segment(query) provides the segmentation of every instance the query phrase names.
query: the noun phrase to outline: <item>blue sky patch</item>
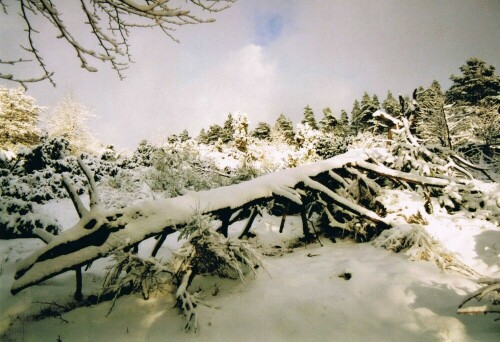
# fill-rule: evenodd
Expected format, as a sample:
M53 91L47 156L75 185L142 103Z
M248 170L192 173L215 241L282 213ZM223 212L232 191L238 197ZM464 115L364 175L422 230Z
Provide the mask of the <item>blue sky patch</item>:
M256 39L255 43L262 46L266 46L267 45L275 40L280 37L283 29L284 21L282 16L278 14L268 14L255 17L255 31Z

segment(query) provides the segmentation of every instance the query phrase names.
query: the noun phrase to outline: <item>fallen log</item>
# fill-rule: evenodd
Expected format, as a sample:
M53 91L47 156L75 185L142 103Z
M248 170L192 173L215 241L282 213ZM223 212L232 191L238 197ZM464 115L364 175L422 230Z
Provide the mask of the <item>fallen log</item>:
M227 210L234 212L250 203L265 203L275 198L281 198L302 206L301 192L293 189L299 184L321 173L341 168L345 165L369 159L368 154L361 150L354 150L330 159L269 174L242 183L199 192L191 192L179 197L153 201L147 201L121 209L105 210L99 205L95 184L91 184L93 206L88 210L81 210L82 216L77 224L52 240L45 246L17 264L17 269L11 290L13 294L64 272L78 268L92 261L106 256L113 252L138 243L153 236L157 236L187 223L199 211L203 214L211 214Z

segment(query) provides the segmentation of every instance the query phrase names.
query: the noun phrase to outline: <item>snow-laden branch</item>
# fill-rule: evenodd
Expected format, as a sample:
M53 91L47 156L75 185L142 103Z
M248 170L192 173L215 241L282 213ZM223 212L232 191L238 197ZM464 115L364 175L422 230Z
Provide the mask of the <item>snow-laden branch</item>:
M155 201L146 201L126 208L106 211L98 205L90 209L75 226L65 232L21 262L17 264L16 280L12 287L12 293L16 293L27 287L31 286L56 275L83 265L89 262L107 255L120 248L136 244L150 237L159 235L171 228L184 225L196 215L198 209L203 214L215 213L224 209L234 211L251 203L261 200L268 201L274 198L282 198L301 205L300 193L293 188L318 174L341 168L345 165L362 161L370 157L362 150L354 150L344 154L319 162L262 176L246 182L205 191L188 193L182 196Z
M42 81L47 79L55 86L53 74L45 62L36 40L37 29L34 25L40 20L35 20L36 15L46 21L56 29L57 38L61 39L74 50L82 68L90 72L98 71L90 60L98 60L111 65L121 79L125 78L122 72L131 61L129 38L131 28L158 28L173 40L178 42L172 33L177 26L214 22L213 18L206 18L194 13L201 9L206 12L213 13L227 9L237 0L189 0L184 4L173 4L167 0L82 0L74 2L75 12L79 9L84 19L83 23L89 26L96 50L84 44L84 39L64 20L65 16L60 10L61 6L58 1L50 0L19 0L19 17L24 20L27 44L23 47L26 52L32 56L43 72L41 77L22 79L9 72L0 72L0 78L19 83L26 88L26 83ZM26 58L20 58L16 60L0 61L0 65L12 65L30 60ZM6 15L11 14L8 6L0 2L1 8Z

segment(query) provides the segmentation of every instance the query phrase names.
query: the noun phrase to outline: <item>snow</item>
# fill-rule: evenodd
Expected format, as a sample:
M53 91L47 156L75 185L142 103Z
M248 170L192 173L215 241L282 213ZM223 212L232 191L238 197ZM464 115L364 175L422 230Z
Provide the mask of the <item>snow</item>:
M72 229L57 237L43 248L34 253L19 264L17 278L12 287L12 292L16 293L33 284L107 254L121 246L127 238L128 243L140 242L146 237L162 233L165 228L188 222L196 213L197 207L203 212L207 212L227 208L236 209L249 202L256 199L272 197L274 192L298 202L300 198L292 188L298 183L318 174L344 165L351 162L355 162L368 158L365 152L358 150L354 150L333 158L262 176L246 182L195 193L191 192L179 197L153 201L145 201L121 210L107 212L98 206L92 207ZM47 253L51 254L56 247L70 243L92 234L96 234L92 241L74 251L68 251L63 255L52 255L44 260L38 260ZM100 223L107 222L107 216L122 216L110 223L110 227L103 231ZM93 220L98 221L89 230L88 225ZM97 231L101 229L102 234Z
M3 241L0 247L2 265L0 302L3 307L1 311L0 335L7 341L14 340L35 341L60 339L71 341L106 340L113 341L189 341L197 340L210 341L232 340L253 341L301 341L305 340L326 341L336 340L367 341L496 341L498 337L498 324L488 317L456 315L457 305L478 287L474 281L463 276L441 272L430 262L410 262L403 256L370 245L344 241L334 244L322 238L323 248L317 243L293 249L287 247L287 243L300 235L301 227L298 218L289 217L283 236L278 233L279 218L265 215L257 220L254 230L258 235L250 241L262 243L266 271L259 270L257 279L248 278L245 282L214 277L197 277L192 287L205 289L205 301L211 307L199 306L199 330L196 334L185 332L183 318L174 306L173 295L160 293L147 301L134 294L119 298L112 313L106 317L110 303L76 309L55 318L32 320L28 317L49 306L35 302L51 302L62 303L72 295L74 278L64 274L12 297L7 291L13 275L13 262L27 255L35 240L25 241L17 240ZM93 265L89 272L84 272L84 286L92 286L102 275L102 265ZM178 240L169 236L162 252L178 248ZM353 274L349 281L338 276L346 272ZM231 234L237 234L241 226L232 227Z
M12 296L10 290L16 270L31 265L34 259L33 251L44 249L44 243L38 239L0 240L0 341L33 341L48 340L78 341L99 340L120 341L223 341L230 340L253 341L423 341L498 341L499 331L493 315L479 316L457 315L457 307L480 287L475 278L439 269L433 262L413 261L403 253L397 254L371 244L340 240L335 243L321 237L322 246L317 242L306 245L297 242L302 233L300 217L287 216L284 233L279 234L280 218L265 214L256 218L252 231L256 236L248 240L262 254L264 268L257 269L257 277L246 276L244 282L211 276L196 276L190 290L202 289L203 300L208 306L197 306L198 330L197 334L184 332L185 320L175 306L175 290L154 293L146 302L138 293L118 298L112 312L107 316L111 304L107 302L75 309L56 317L43 316L47 309L71 304L75 285L74 271L62 274ZM486 216L482 211L470 212L463 210L450 214L435 202L433 215L425 213L423 198L414 192L398 190L384 190L379 199L390 210L384 220L396 225L401 233L410 233L415 227L407 223L408 218L419 215L427 222L421 226L445 251L484 277L500 278L500 231L494 215L500 201L498 184L471 182L484 193L485 208L490 208L493 216ZM96 205L86 214L98 218L114 213L123 213L126 218L136 216L136 220L113 235L107 243L111 245L134 241L178 220L185 220L199 209L207 210L227 205L236 208L253 196L270 196L273 192L300 201L300 193L291 188L299 181L307 180L312 187L316 186L308 177L324 171L337 168L348 162L362 164L369 151L353 150L346 154L326 161L291 169L236 185L196 193L191 191L178 198L142 202L127 208L107 211ZM37 211L55 218L65 229L65 243L91 231L74 225L79 219L70 199L48 201L45 205L36 205ZM105 258L94 261L90 269L83 272L84 296L97 294L109 260ZM72 252L66 256L36 264L26 274L33 278L46 276L48 268L69 267L77 256ZM184 240L178 240L179 232L169 235L156 257L164 262L182 247ZM80 260L103 253L102 246L88 246L77 255ZM155 243L154 238L141 242L139 254L148 257ZM238 236L247 222L241 221L230 226L229 236ZM479 309L480 305L460 309L465 312ZM82 196L82 203L88 207L89 199ZM370 156L385 150L370 150ZM348 272L352 278L339 277Z
M377 248L368 243L356 244L350 241L341 241L335 244L322 238L323 247L316 243L296 248L288 244L300 236L302 228L298 217L288 217L284 234L278 234L280 218L265 215L257 218L253 231L258 235L249 242L260 245L266 270L258 270L257 278L247 278L245 282L214 277L197 277L192 287L204 289L204 300L210 307L198 306L199 331L195 334L184 332L184 319L174 307L175 301L170 293L158 293L146 302L138 294L119 298L108 317L109 302L73 310L59 317L36 320L31 317L50 305L39 302L63 304L69 302L74 288L74 274L64 274L12 296L9 291L14 272L14 263L21 260L34 250L43 246L42 242L34 239L2 241L0 245L0 304L0 337L6 341L14 340L35 341L60 339L70 341L107 340L112 341L159 341L163 340L188 341L196 340L211 341L239 340L250 341L325 341L338 340L361 341L495 341L498 337L498 323L488 316L456 315L457 306L479 287L475 281L462 275L441 272L432 262L409 262L405 256ZM496 225L481 219L471 219L461 213L453 215L440 211L425 218L430 221L426 229L469 265L484 275L492 277L499 275L498 250L500 233ZM402 191L390 191L385 198L393 204L394 213L410 216L421 208L420 198L414 198ZM84 275L84 294L96 293L103 275L105 260L99 260ZM67 213L75 212L69 200L49 202L45 209L63 223ZM176 236L170 236L158 255L164 260L182 245ZM230 235L237 235L243 226L241 222L230 227ZM353 276L348 280L338 276L347 272ZM141 245L141 249L153 245L147 240Z

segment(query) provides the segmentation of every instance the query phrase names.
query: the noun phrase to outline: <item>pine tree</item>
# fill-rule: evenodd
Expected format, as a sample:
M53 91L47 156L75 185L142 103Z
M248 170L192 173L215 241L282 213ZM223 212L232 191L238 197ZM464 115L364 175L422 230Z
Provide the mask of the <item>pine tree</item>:
M282 113L278 118L275 123L274 130L279 137L289 144L292 144L294 141L294 137L295 135L293 126L293 122Z
M359 101L356 99L353 104L353 108L351 111L351 126L354 132L354 134L356 134L361 131L360 122L361 110Z
M349 125L348 113L343 109L341 111L340 119L340 123L343 127L347 128Z
M360 107L359 114L354 120L353 116L353 125L355 126L356 132L364 131L372 125L372 115L378 108L378 99L375 95L374 98L376 100L375 104L374 102L367 92L364 92L361 102Z
M379 109L380 109L380 102L377 95L375 93L372 98L372 105L375 110L375 111Z
M207 133L203 127L200 131L199 136L198 134L197 140L199 144L208 144L209 142L208 138Z
M50 114L46 119L46 123L48 130L49 137L63 137L69 142L72 153L77 154L88 150L94 139L88 128L87 123L90 119L94 117L89 110L82 104L76 101L75 98L70 95L65 95L62 100L58 103Z
M271 136L271 128L269 124L265 122L259 122L256 127L252 133L252 136L261 140L269 140Z
M234 132L235 128L234 125L234 121L233 117L231 113L229 113L225 122L224 121L223 130L221 135L221 139L223 143L227 143L233 140Z
M221 139L222 135L223 129L220 125L216 124L214 124L210 126L208 131L207 134L207 139L208 143L214 143Z
M314 112L313 111L309 105L307 105L304 109L304 117L301 122L302 124L306 124L313 129L316 130L318 129L318 124L317 126L316 120L314 116Z
M38 118L43 107L35 106L35 101L32 97L28 96L22 88L16 89L11 89L0 86L0 148L8 149L18 145L32 146L38 143L40 139L40 131L37 126Z
M449 117L445 110L445 97L438 81L434 80L429 88L418 91L417 88L417 101L419 105L419 109L415 124L416 128L417 136L422 139L427 143L439 144L443 146L452 147L452 141L449 129Z
M325 133L330 133L338 129L339 123L337 119L334 116L331 109L327 107L323 109L323 112L324 116L320 121L320 127L322 132Z
M471 58L466 61L466 64L460 67L461 76L451 75L450 79L453 83L449 90L446 93L446 99L447 103L469 104L474 105L478 104L483 99L488 96L496 96L500 95L500 76L495 75L495 67L486 65L486 62L478 58Z
M382 107L386 113L392 116L398 118L401 112L401 108L399 103L393 96L392 92L389 89L386 99L382 102Z
M184 142L190 139L189 132L188 133L187 129L184 129L180 134L179 136L180 142Z
M178 135L174 134L172 134L167 137L167 142L170 144L174 144L179 141L179 139Z

